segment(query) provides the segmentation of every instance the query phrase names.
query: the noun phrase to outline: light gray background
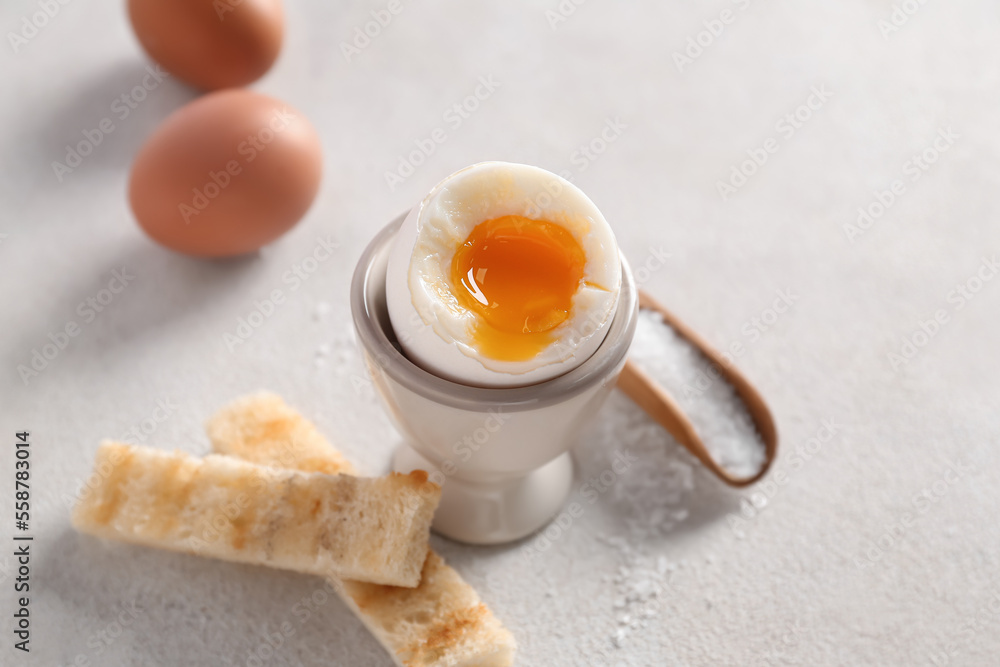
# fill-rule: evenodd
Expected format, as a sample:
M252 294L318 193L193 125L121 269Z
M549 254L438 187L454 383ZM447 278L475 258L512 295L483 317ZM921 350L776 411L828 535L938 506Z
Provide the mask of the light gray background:
M603 210L633 264L646 262L652 245L672 254L645 286L721 347L744 342L740 365L770 400L780 428L782 484L739 495L698 472L685 490L686 460L619 399L606 408L576 455L583 479L605 470L612 450L626 446L643 458L536 559L528 562L520 545L487 549L434 542L518 637L521 665L581 665L607 650L609 664L927 664L944 650L953 665L996 665L1000 639L1000 596L1000 415L997 333L1000 279L993 279L959 310L948 294L1000 251L1000 126L1000 11L994 1L928 1L887 38L878 27L894 11L890 0L849 0L833 3L585 3L552 29L557 2L411 3L350 63L339 47L384 3L288 1L287 42L275 68L253 88L284 99L308 115L323 137L325 172L321 193L303 223L257 256L214 264L174 255L149 241L132 221L124 195L129 159L162 118L195 95L177 82L165 81L61 184L50 166L142 78L147 61L131 33L121 3L69 3L17 54L7 39L36 3L14 0L0 9L0 125L3 340L0 553L0 663L61 666L81 657L99 665L242 665L284 621L295 630L265 665L390 665L374 641L339 602L329 601L304 620L291 610L317 586L308 577L99 542L71 531L66 500L89 469L97 443L149 418L160 400L176 406L146 442L205 453L204 419L229 399L260 387L275 390L310 417L364 470L382 471L398 438L364 381L348 324L347 286L355 260L374 232L452 170L486 158L525 162L569 173ZM33 443L32 648L29 660L11 650L12 433L29 428ZM948 126L960 136L865 234L850 243L843 228ZM290 298L247 342L230 352L222 337L275 287ZM436 127L445 127L449 139L394 192L383 175ZM779 151L724 203L715 184L770 136L779 139ZM16 369L71 320L83 329L41 375L23 384ZM340 248L294 293L281 276L328 235ZM672 57L727 7L735 20L681 73ZM473 91L480 76L493 76L501 85L460 128L448 127L442 114ZM136 277L93 322L83 322L76 305L99 292L122 266ZM909 363L894 370L888 356L940 309L949 319ZM790 139L774 125L806 101L815 85L833 94ZM628 126L584 171L573 154L616 118ZM754 341L749 329L774 301L777 290L792 290L797 303ZM651 505L691 514L670 531L636 509ZM834 420L837 435L797 457L825 420ZM100 633L120 634L114 620L123 605L138 614L108 648ZM947 460L963 465L957 478L947 474ZM751 519L733 529L742 504Z

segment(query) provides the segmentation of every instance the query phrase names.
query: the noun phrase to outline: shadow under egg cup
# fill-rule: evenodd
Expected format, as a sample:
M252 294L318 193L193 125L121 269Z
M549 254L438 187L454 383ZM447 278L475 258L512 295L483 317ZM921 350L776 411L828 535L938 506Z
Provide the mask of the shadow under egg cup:
M630 269L622 256L622 282L617 309L604 341L593 355L563 375L533 385L499 388L469 386L443 379L414 364L403 353L392 328L386 303L386 270L390 248L405 214L384 227L363 252L352 278L351 305L353 320L369 374L391 417L407 441L395 453L393 468L400 473L422 468L444 489L432 528L446 537L473 544L495 544L521 539L542 527L557 515L570 494L574 468L568 451L588 421L609 395L623 369L635 330L638 313L638 294Z

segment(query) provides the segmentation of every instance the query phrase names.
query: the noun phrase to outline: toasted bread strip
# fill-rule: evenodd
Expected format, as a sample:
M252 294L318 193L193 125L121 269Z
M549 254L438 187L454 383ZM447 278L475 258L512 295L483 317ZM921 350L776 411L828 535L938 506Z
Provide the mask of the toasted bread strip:
M342 598L386 649L399 667L508 667L513 664L516 644L512 635L481 601L476 591L431 550L424 565L421 582L416 588L400 588L332 578L332 583ZM309 449L288 446L297 433L318 433L311 424L274 394L262 393L240 399L220 411L208 424L214 452L242 457L257 463L269 463L281 456L284 466L304 471L322 469L343 460L339 452L320 436L321 443L311 438ZM268 438L245 438L237 434L256 434L266 430Z
M321 575L347 576L365 581L411 587L418 585L428 550L429 526L441 492L423 473L370 478L276 469L224 456L193 457L186 454L107 441L99 447L88 493L84 493L73 512L73 524L78 530L102 537L148 546Z
M355 474L355 468L349 461L333 448L315 426L290 407L277 394L259 393L240 398L216 412L206 426L209 437L214 444L216 452L247 460L257 464L302 471L332 474ZM254 419L246 419L247 414L252 414Z
M511 667L517 646L514 638L480 599L476 591L432 549L424 566L420 585L416 588L404 588L344 580L340 582L343 588L342 598L391 655L399 667Z

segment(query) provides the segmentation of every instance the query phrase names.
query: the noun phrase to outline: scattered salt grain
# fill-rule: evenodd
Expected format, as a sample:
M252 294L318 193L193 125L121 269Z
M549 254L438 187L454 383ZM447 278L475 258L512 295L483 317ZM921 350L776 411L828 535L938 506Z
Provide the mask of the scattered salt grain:
M332 375L346 377L350 382L353 377L366 384L368 383L368 376L354 338L353 327L349 324L344 324L333 332L328 344L322 344L317 352L317 356L323 354L323 363L329 361L332 365ZM322 363L317 358L317 367Z
M637 461L617 477L605 494L607 500L621 516L627 526L630 540L634 542L665 535L688 518L694 498L696 460L648 417L644 411L620 392L615 392L609 399L599 418L590 430L580 449L581 479L588 479L616 469L615 461L621 451Z
M326 344L321 344L316 350L314 358L314 365L319 368L325 365L326 360L330 353L330 346Z
M735 475L748 477L758 472L765 461L765 449L746 407L735 390L728 382L712 373L709 360L694 346L680 335L655 311L641 310L629 357L678 401L691 421L709 452L720 465Z
M619 538L600 538L620 553L621 563L613 579L615 591L613 606L616 611L616 626L609 638L613 645L618 648L622 647L627 637L634 631L644 628L660 613L664 595L669 585L670 573L675 568L665 556L654 557L643 555L632 548L629 543Z
M313 319L320 322L329 311L330 307L329 303L321 301L317 303L314 309L313 314Z

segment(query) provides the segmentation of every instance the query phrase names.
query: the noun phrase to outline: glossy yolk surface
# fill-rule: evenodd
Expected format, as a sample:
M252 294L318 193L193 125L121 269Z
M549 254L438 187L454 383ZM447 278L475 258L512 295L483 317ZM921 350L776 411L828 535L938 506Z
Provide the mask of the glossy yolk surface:
M573 297L582 283L586 258L583 249L569 231L556 223L517 216L506 216L479 223L456 251L451 268L452 289L462 305L480 316L473 332L475 346L481 353L494 359L516 361L531 359L553 341L551 331L569 317Z

